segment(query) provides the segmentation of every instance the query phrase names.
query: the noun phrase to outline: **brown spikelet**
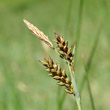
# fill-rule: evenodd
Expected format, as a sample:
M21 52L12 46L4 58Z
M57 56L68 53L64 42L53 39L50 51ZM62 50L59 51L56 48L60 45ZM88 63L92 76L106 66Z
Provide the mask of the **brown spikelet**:
M68 49L68 42L63 39L63 36L59 35L55 33L55 38L56 38L55 42L57 43L57 49L61 57L65 59L71 63L69 64L72 64L74 59L73 60L72 48Z
M33 34L39 38L41 40L45 42L48 46L54 50L55 49L53 45L47 36L35 26L26 20L25 19L23 20L25 24L26 24L29 29L30 30L31 30Z
M49 59L44 59L44 61L40 61L42 65L44 65L46 67L46 71L50 73L48 74L52 77L54 77L52 78L59 81L58 84L60 86L65 86L66 88L66 90L65 91L69 94L74 94L74 92L71 80L66 74L65 70L63 70L60 68L62 67L54 63L51 57L47 58Z

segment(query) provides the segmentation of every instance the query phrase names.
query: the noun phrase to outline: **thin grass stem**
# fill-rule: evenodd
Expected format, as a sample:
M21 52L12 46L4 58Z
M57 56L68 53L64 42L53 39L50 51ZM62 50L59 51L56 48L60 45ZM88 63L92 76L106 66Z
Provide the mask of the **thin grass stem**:
M96 36L96 38L94 44L90 53L90 54L87 64L87 68L86 72L87 70L87 74L88 76L89 72L92 62L96 49L99 41L101 32L102 32L102 28L104 24L103 22L98 29ZM81 94L84 87L86 79L86 73L83 77L80 87L80 92Z
M65 99L67 94L64 92L63 91L63 95L59 97L61 97L61 99L59 99L58 106L58 110L62 110Z
M71 72L71 68L68 62L68 65L69 69L72 82L74 89L76 102L78 107L78 110L81 110L81 103L79 91L77 87L77 86L74 73L72 70Z
M98 45L100 39L100 35L102 31L103 27L104 27L108 20L108 12L109 14L108 7L108 3L107 5L108 1L107 0L103 3L105 3L105 12L106 14L101 22L101 24L100 24L96 34L96 38L92 49L91 50L89 58L87 64L87 74L88 76L89 72L92 62L95 52L97 48L97 44ZM80 93L82 93L85 83L86 79L86 75L84 75L80 86Z
M66 19L64 31L64 35L66 35L67 31L67 27L68 27L70 21L72 8L73 4L73 0L69 0L69 4L67 10Z
M93 98L91 89L89 80L87 72L87 66L84 61L84 59L82 59L83 65L85 70L87 83L88 90L90 98L91 106L92 106L92 110L97 110L95 108L95 104Z
M78 17L77 29L76 36L76 46L75 59L76 61L78 46L79 48L79 43L81 35L81 31L82 19L83 8L84 0L80 0L79 8Z
M89 94L91 103L92 109L92 110L96 110L95 107L95 105L92 94L90 84L88 76L87 77L87 83Z

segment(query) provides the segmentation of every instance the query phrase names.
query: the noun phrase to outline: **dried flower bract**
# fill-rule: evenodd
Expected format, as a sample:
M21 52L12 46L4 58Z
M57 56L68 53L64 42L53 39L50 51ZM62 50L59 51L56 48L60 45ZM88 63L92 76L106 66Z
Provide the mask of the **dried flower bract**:
M53 45L47 36L35 26L26 20L25 19L23 20L25 24L26 24L29 29L30 30L31 30L33 34L39 38L41 40L45 42L48 46L54 50L54 46Z

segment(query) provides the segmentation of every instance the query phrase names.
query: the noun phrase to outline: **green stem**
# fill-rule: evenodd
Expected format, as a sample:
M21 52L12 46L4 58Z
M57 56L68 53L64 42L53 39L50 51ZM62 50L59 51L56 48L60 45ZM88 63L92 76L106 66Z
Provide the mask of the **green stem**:
M61 89L58 85L57 90L57 98L58 110L61 110L60 103L61 90Z
M74 72L71 71L71 68L69 62L68 65L69 69L72 82L75 94L75 97L78 108L78 110L81 110L81 103L79 90L78 90L75 78Z
M75 78L74 72L71 71L71 68L69 62L67 62L68 64L69 69L72 82L74 89L76 102L78 107L78 110L82 110L81 107L81 102L79 90L78 90ZM55 50L57 54L59 54L56 49ZM65 60L64 59L64 61L65 61Z
M59 98L58 106L58 110L62 110L63 105L65 100L66 94L64 91L62 96L59 96L62 98ZM61 91L60 90L60 92L61 92Z
M65 25L64 31L64 35L66 35L67 30L70 20L72 8L73 2L73 0L69 0L69 3L67 12Z
M87 77L87 82L89 94L91 102L92 109L95 110L95 106L92 94L90 84L88 76Z
M80 0L79 8L78 19L77 30L76 35L77 33L76 38L77 36L76 41L76 46L77 46L75 55L75 59L76 61L77 54L77 50L79 46L79 43L81 31L82 18L83 6L84 2L83 4L84 0Z
M86 77L88 89L90 98L92 109L95 110L95 106L92 94L90 84L88 76L88 71L87 66L84 61L85 60L82 60L86 74Z

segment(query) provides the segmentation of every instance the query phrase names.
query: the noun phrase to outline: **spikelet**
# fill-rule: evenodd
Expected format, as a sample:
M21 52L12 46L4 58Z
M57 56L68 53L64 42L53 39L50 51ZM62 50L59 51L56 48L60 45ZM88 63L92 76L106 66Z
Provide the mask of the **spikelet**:
M44 65L46 67L46 71L50 73L48 74L52 77L54 77L52 78L59 81L58 84L60 86L65 86L66 88L66 90L65 91L69 94L74 94L74 92L71 80L69 77L67 77L65 70L63 70L60 68L62 67L54 63L51 57L47 58L49 59L44 59L44 61L40 61L42 65Z
M68 42L63 39L63 36L59 35L55 33L55 36L56 40L54 40L57 44L57 49L61 57L70 62L70 64L72 64L74 59L73 60L72 48L68 49Z
M45 42L48 46L54 50L55 49L53 45L47 36L35 26L28 21L24 19L25 20L23 20L26 25L29 29L30 30L31 30L33 34L39 38L41 40Z

